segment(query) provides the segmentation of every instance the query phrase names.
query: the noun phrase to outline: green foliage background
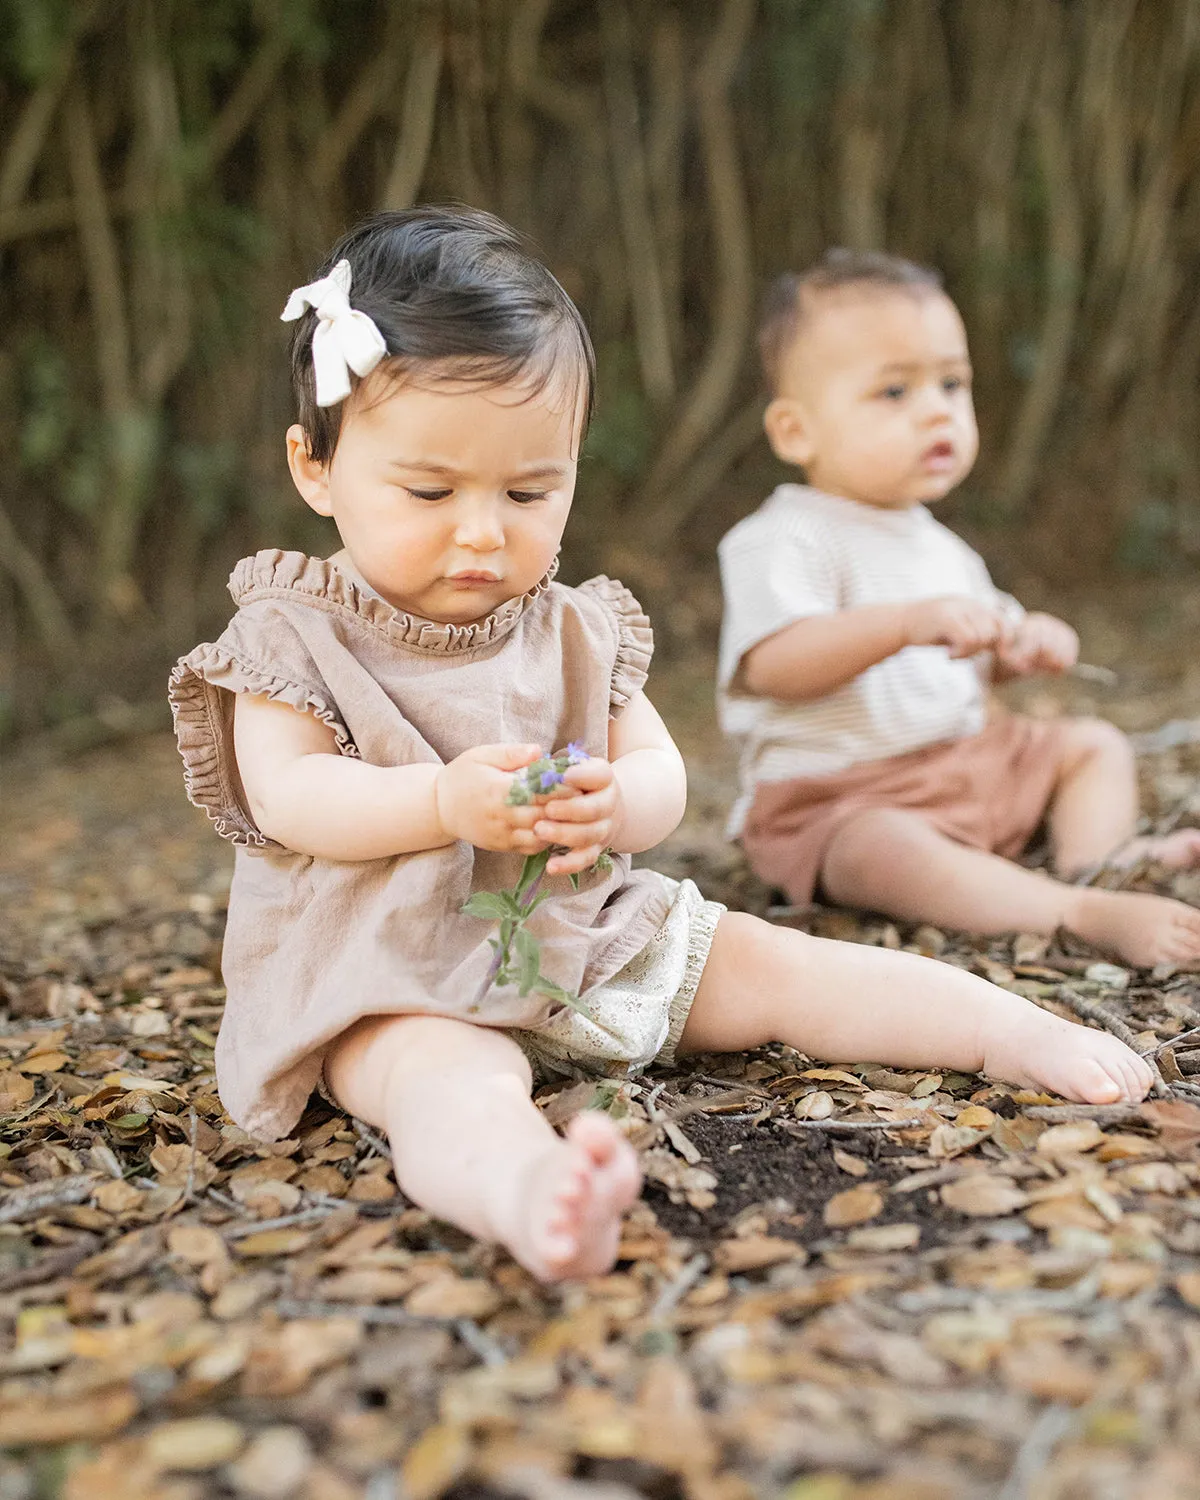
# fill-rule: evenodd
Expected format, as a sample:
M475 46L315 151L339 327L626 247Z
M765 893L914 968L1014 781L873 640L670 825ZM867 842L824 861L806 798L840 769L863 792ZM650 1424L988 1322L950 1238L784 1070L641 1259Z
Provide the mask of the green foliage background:
M104 694L157 693L164 662L219 619L229 564L256 545L325 545L285 480L281 436L290 416L279 308L344 226L373 208L454 197L494 209L531 234L586 312L601 358L600 405L569 540L572 566L617 569L659 603L683 634L710 629L713 608L686 608L698 586L711 595L711 546L775 477L758 434L761 402L751 350L755 305L765 279L835 243L884 247L940 265L966 316L977 366L985 454L958 511L1015 539L1030 564L1074 573L1114 560L1143 567L1179 566L1200 547L1197 386L1200 368L1198 0L416 0L0 0L0 442L0 715L9 731L103 706Z

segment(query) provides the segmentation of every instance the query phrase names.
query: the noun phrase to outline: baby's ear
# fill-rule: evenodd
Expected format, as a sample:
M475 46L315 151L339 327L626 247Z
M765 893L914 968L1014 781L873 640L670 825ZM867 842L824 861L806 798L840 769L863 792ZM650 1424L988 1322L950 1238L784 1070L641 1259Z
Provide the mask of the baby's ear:
M317 513L326 516L332 515L332 503L329 492L328 466L320 463L311 456L307 436L302 426L296 422L290 426L286 434L286 441L288 465L295 485L305 502Z
M771 447L777 456L785 462L803 467L812 459L812 445L799 403L791 397L778 397L770 402L764 414L764 428Z

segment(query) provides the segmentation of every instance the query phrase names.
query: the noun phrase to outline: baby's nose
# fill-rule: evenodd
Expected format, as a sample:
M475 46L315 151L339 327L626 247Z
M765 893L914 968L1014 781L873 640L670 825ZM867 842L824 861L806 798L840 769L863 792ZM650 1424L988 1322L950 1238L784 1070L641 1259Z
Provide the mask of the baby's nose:
M486 505L467 507L456 520L455 539L459 545L475 550L495 550L504 544L504 528L496 508Z

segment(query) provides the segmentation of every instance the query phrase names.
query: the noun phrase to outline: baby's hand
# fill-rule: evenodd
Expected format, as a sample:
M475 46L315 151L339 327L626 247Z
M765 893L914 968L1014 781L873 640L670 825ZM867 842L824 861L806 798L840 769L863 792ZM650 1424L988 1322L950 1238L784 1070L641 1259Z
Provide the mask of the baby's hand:
M1064 622L1048 614L1034 613L1026 616L1016 627L1011 639L998 646L996 653L997 665L1009 674L1022 675L1041 672L1062 673L1076 664L1079 653L1079 640L1075 631Z
M544 753L538 744L478 746L459 755L440 770L434 787L440 825L453 837L467 841L476 847L493 851L513 851L528 855L539 853L551 840L536 837L530 829L544 810L539 806L513 806L506 801L513 783L513 774L539 758Z
M1010 634L1010 626L1002 609L966 596L949 596L915 602L908 607L905 620L908 645L936 645L948 647L952 659L968 658L980 652L1000 646Z
M563 783L547 802L532 810L537 814L532 830L542 845L562 845L569 852L551 857L546 868L549 875L573 874L589 869L612 842L621 816L621 793L610 762L601 758L590 758L566 771Z

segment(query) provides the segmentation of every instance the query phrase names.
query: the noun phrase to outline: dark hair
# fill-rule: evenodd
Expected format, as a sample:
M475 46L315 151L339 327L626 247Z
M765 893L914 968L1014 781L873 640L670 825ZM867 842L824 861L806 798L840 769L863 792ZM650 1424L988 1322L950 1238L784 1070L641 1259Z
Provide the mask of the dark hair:
M582 396L582 436L590 420L594 397L595 357L582 317L563 288L511 227L487 212L450 205L375 214L338 240L317 275L323 277L343 258L351 267L350 305L373 319L387 346L387 365L398 376L417 371L422 382L463 379L491 387L521 379L535 395L560 377L564 364L574 369L573 397ZM310 308L294 325L291 343L291 369L299 422L306 434L310 456L324 464L331 460L339 437L344 403L324 408L316 406L311 346L317 317Z
M899 257L880 252L834 248L826 251L819 261L802 274L787 273L778 277L769 287L763 301L758 331L758 346L768 387L773 393L778 389L784 357L798 334L811 299L823 293L858 286L914 292L942 291L943 281L940 272Z

